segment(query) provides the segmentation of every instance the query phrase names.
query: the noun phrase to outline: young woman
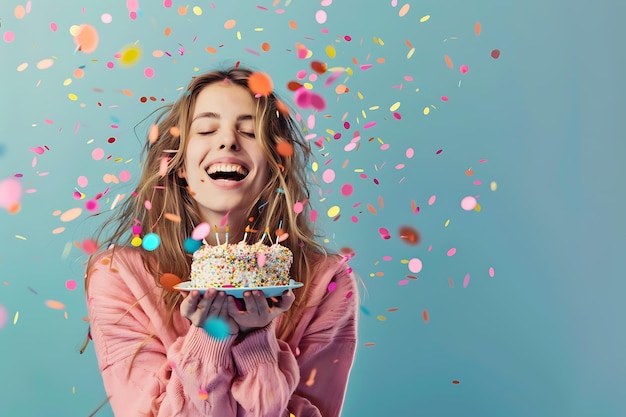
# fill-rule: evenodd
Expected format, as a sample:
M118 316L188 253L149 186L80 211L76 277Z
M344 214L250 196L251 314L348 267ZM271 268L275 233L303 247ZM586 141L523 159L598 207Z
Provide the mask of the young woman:
M356 349L358 291L346 257L328 254L314 239L314 232L308 221L308 193L305 170L310 151L297 126L274 94L253 94L248 81L254 73L246 69L235 67L196 76L178 100L161 111L146 143L143 170L137 189L117 214L100 231L109 233L104 250L90 259L86 276L86 290L90 329L105 387L115 416L213 416L218 417L339 416ZM242 240L247 225L252 231L281 230L289 236L282 243L294 253L291 277L304 284L300 289L285 291L276 303L268 302L261 291L245 291L241 311L233 297L216 290L179 292L161 283L162 274L173 274L188 281L191 259L183 244L198 224L219 225L227 215L231 243ZM160 244L152 251L130 244L137 227L160 236ZM213 318L225 323L225 334L218 337L202 327ZM259 242L260 233L246 233L248 243ZM293 205L304 202L307 209L296 212ZM217 244L214 234L208 235L208 244Z

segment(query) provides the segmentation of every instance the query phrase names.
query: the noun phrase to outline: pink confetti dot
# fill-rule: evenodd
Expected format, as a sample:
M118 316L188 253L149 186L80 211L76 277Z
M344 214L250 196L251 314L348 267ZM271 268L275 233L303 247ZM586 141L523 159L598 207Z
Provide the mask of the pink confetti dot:
M50 26L51 31L56 32L58 29L58 27L56 23L52 22L51 21Z
M392 256L388 255L386 255L381 258L385 261L390 261L392 260Z
M309 219L313 222L315 222L317 220L318 214L316 210L311 210L310 214L309 215Z
M464 65L461 65L459 69L461 73L465 74L466 73L470 70L469 69L467 65L463 64Z
M447 96L441 96L441 101L447 102L448 100L449 102L449 97Z
M351 215L351 221L354 223L358 223L359 220L357 219L359 218L353 215L352 217Z
M66 281L65 285L68 290L72 291L76 289L77 285L76 281L72 279L70 279Z
M120 181L125 182L129 181L131 177L131 175L129 171L125 170L120 172L119 177Z
M448 256L450 257L456 254L456 248L452 248L448 250L447 255Z
M146 67L144 71L144 74L146 78L152 78L154 75L154 69L150 67Z
M304 79L306 77L307 71L305 70L299 70L296 75L296 78L300 79Z
M126 3L126 5L129 11L137 11L138 7L139 7L138 0L127 0Z
M293 209L296 214L298 214L302 212L304 208L304 206L302 202L296 202L294 205Z
M389 233L388 229L384 228L379 228L379 233L382 239L387 240L389 240L391 237Z
M322 6L326 7L331 5L332 4L332 0L322 0L321 3Z
M89 211L93 212L97 211L99 207L99 203L95 200L90 200L86 202L85 203L85 208Z
M165 8L171 8L172 6L172 0L164 0L163 4Z
M192 232L191 237L195 240L201 240L208 236L210 232L210 226L207 222L203 222L196 226Z
M114 63L110 61L109 60L106 65L108 69L113 69L114 67Z
M323 181L327 183L331 183L333 182L335 178L335 174L334 170L330 169L325 170L322 176Z
M390 145L386 143L382 145L381 145L380 149L384 151L389 149L390 147Z
M107 13L103 13L101 16L101 21L106 24L108 24L112 22L112 18L111 14Z
M401 286L403 286L408 285L409 281L408 279L405 279L398 281L398 285Z
M414 149L412 148L408 148L405 153L406 157L410 159L411 158L414 156Z
M476 206L477 205L477 201L475 197L471 196L466 196L468 197L464 197L461 201L461 206L463 210L469 211L473 210Z
M86 176L79 176L77 180L77 182L78 186L83 188L88 186L88 180Z
M419 273L422 269L423 265L421 260L418 258L412 258L408 263L408 267L411 272L415 273Z
M317 22L317 23L322 24L326 22L327 20L327 13L323 10L318 10L315 14L315 18Z
M336 288L337 286L336 282L330 282L328 286L328 290L329 292L333 292Z
M9 31L8 31L3 34L3 38L5 42L10 43L14 41L15 37L13 32Z
M140 235L142 231L142 227L138 225L135 225L131 228L133 235Z
M495 274L495 271L493 267L490 267L489 270L489 276L493 278Z
M95 160L100 160L103 158L105 153L103 149L101 148L97 148L92 151L92 158Z

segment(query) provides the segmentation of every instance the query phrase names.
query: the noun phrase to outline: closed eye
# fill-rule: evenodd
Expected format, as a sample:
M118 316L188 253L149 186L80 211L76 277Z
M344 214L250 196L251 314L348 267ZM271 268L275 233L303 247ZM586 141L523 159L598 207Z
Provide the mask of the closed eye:
M198 132L199 135L207 135L215 133L215 131L207 131L203 132Z
M239 133L250 138L255 138L255 133L253 132L239 131Z

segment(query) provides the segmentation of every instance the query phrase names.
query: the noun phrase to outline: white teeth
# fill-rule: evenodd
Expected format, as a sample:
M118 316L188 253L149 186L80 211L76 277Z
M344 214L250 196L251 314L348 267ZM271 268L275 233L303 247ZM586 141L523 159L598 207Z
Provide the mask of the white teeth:
M242 166L237 164L221 163L217 163L210 166L207 170L207 174L213 174L217 172L234 172L245 176L249 172Z

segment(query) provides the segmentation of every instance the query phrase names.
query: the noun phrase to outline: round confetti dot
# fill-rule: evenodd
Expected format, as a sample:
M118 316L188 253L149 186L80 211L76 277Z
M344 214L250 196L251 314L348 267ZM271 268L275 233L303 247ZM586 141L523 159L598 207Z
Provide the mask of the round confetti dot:
M331 183L334 181L335 177L335 171L329 168L330 169L325 170L322 175L322 178L325 183Z
M101 148L97 148L92 151L92 158L97 161L97 160L101 160L104 156L105 154L104 150Z
M78 46L78 50L84 53L93 53L97 48L99 40L98 34L95 28L88 24L80 24L78 31L74 37L74 43Z
M203 12L201 7L197 6L194 6L192 10L195 16L201 16Z
M346 197L352 195L353 191L353 186L350 184L343 184L341 188L341 194Z
M304 206L302 202L296 202L294 205L293 209L296 214L297 214L301 213L304 209Z
M138 247L142 245L142 240L140 237L136 236L131 240L131 245L135 247Z
M500 56L500 51L499 49L495 49L491 51L491 54L490 54L493 59L498 59Z
M256 72L249 76L248 82L248 86L254 95L258 94L262 96L269 96L273 89L273 82L271 78L268 74L261 72Z
M227 29L231 29L235 27L236 25L236 20L234 19L229 19L231 20L227 20L224 24L224 28Z
M86 202L85 203L85 208L89 211L94 212L98 210L99 208L99 203L95 200L90 200Z
M196 240L200 241L209 235L211 228L210 230L210 225L206 222L202 222L196 226L192 232L191 237Z
M149 67L148 67L144 69L144 76L147 78L151 78L154 76L155 72L153 68Z
M198 398L203 401L206 401L208 398L208 393L206 389L200 389L198 392Z
M493 267L490 267L488 272L490 277L492 277L493 278L495 274L495 271Z
M20 202L23 190L21 181L15 178L8 178L0 182L0 208L9 208Z
M379 228L379 233L381 238L385 240L389 240L391 237L389 233L388 229L384 228Z
M58 25L56 23L52 22L51 21L50 26L51 31L56 32L58 29Z
M334 206L330 208L329 208L327 212L328 217L334 217L338 215L340 211L340 207L338 206Z
M186 238L184 242L183 243L184 248L186 252L192 254L201 247L202 243L202 241L200 240L196 240L192 238Z
M72 291L76 289L77 285L76 281L72 279L70 279L66 281L65 286L68 290Z
M324 24L327 20L327 13L323 10L318 10L315 14L315 18L318 24Z
M287 157L292 156L294 152L294 149L292 144L286 141L279 141L276 145L276 150L279 155Z
M207 319L203 326L207 333L216 339L221 340L227 338L229 334L229 330L228 325L223 319L215 317Z
M23 19L26 13L26 9L21 5L17 5L14 10L14 14L17 19Z
M157 234L153 233L150 233L145 235L142 241L142 246L145 250L152 251L156 249L157 249L160 244L160 238Z
M129 181L131 177L131 175L129 171L125 170L119 173L119 177L120 181L125 182Z
M142 55L142 49L137 45L130 45L125 47L120 51L119 56L119 61L122 65L127 66L131 66L137 63L140 59Z
M137 235L141 234L142 230L142 227L138 225L135 225L131 228L133 235Z
M461 201L461 206L463 210L469 211L474 210L477 204L477 201L475 197L471 196L466 196L468 197L464 197Z
M171 0L164 0L163 4L165 8L171 8L173 3L173 1Z
M180 278L176 275L171 273L165 273L161 276L160 281L160 285L161 283L162 287L173 292L174 288L172 288L182 282Z
M413 258L409 260L408 265L408 269L413 273L419 273L422 269L423 265L421 260L417 258Z
M464 64L459 67L460 72L464 74L468 72L469 70L468 66Z
M85 239L81 244L81 249L86 253L90 255L92 255L96 253L98 249L98 243L91 239Z
M6 31L3 35L3 40L8 43L9 43L13 42L15 38L14 33L10 31Z

